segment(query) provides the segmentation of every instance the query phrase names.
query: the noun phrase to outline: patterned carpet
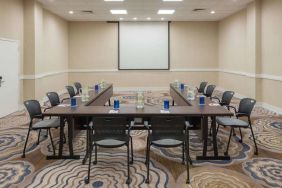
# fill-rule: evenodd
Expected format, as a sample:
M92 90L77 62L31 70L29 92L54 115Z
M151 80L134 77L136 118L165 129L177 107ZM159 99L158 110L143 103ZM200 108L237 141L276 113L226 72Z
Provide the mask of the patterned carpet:
M233 137L230 146L229 153L231 156L231 161L196 161L195 158L202 153L202 144L197 131L190 131L190 155L193 161L193 166L190 167L191 173L191 185L185 185L186 173L185 165L181 163L182 148L164 149L152 148L151 157L150 185L145 184L146 170L144 155L147 135L147 131L132 131L131 136L133 137L134 149L134 163L130 167L132 182L130 187L179 187L212 188L217 187L221 188L270 187L282 187L282 142L281 138L282 132L282 116L260 107L256 107L253 112L252 117L255 135L259 149L259 156L254 156L254 145L248 129L243 131L244 139L244 143L239 143L237 135ZM91 180L89 185L85 186L84 182L87 172L87 165L82 165L82 160L64 160L46 161L44 156L52 154L52 148L49 139L42 137L42 141L39 146L36 145L37 139L37 132L32 131L29 140L27 148L27 159L20 158L27 131L29 119L25 111L20 111L0 119L0 187L93 187L97 188L102 187L126 187L125 183L127 171L126 166L126 148L114 149L113 150L98 148L98 165L92 165L91 172ZM167 91L161 91L155 92L147 91L145 94L145 104L152 105L162 104L164 99L172 100ZM85 132L81 132L75 137L74 148L75 154L85 156ZM225 151L229 134L229 130L221 127L217 137L219 153L221 154ZM135 104L135 92L118 92L113 96L119 98L122 104ZM208 153L213 151L211 139L208 140ZM234 99L231 104L238 106L240 100ZM63 153L68 153L67 144L65 144ZM55 137L56 148L58 148L58 137ZM217 91L215 94L220 97L221 93ZM54 135L58 135L56 130Z

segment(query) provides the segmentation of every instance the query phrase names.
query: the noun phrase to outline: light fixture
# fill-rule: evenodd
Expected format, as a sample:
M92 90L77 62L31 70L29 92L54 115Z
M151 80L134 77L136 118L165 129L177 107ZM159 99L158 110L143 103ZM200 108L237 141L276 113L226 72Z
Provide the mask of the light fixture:
M124 18L119 18L119 20L124 20Z
M164 19L162 16L161 20L163 21Z
M213 14L217 13L213 10L209 13Z
M111 14L127 14L127 10L110 10Z
M175 10L158 10L158 14L174 14Z
M151 20L151 18L149 17L145 18L148 20Z
M74 12L75 11L71 10L67 13L72 14L74 14Z
M137 20L137 17L134 17L133 20Z
M163 0L161 1L168 2L180 2L184 0Z
M103 0L106 2L123 2L125 0Z

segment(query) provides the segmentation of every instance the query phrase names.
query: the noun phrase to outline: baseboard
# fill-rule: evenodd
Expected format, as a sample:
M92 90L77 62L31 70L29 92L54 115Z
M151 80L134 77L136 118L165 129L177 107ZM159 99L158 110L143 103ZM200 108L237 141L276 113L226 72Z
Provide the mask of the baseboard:
M269 104L267 103L262 102L258 102L257 105L258 106L262 107L270 111L272 111L278 114L282 114L282 108L277 107Z
M262 107L270 111L272 111L278 114L282 114L282 108L277 107L269 104L267 103L261 102L257 102L256 105L258 107ZM235 92L235 96L234 94L235 97L241 99L246 98L248 97ZM223 92L228 90L225 89L220 87L216 87L216 90Z

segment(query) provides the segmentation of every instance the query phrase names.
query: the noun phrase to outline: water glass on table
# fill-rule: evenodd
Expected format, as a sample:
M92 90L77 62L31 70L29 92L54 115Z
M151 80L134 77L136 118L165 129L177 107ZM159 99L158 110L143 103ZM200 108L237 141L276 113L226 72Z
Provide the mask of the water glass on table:
M164 110L169 110L169 105L170 107L169 103L169 100L164 100Z
M114 102L114 110L119 110L120 107L120 103L118 99L115 99Z

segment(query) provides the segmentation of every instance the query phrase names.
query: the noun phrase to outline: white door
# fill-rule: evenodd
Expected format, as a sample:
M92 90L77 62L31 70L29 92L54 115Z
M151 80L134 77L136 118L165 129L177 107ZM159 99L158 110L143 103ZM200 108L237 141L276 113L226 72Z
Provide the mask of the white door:
M19 42L2 39L0 39L0 94L0 118L16 111L19 109L19 50L18 43Z

